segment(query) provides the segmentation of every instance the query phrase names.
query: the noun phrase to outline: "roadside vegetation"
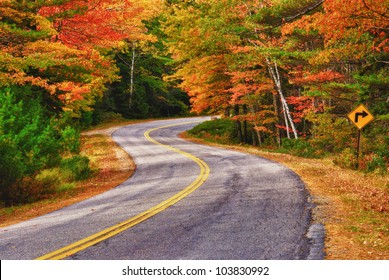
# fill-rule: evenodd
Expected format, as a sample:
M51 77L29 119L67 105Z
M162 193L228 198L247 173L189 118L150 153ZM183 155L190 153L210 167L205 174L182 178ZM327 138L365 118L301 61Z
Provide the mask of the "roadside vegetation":
M297 173L305 183L312 197L312 202L317 205L313 213L314 220L325 225L326 233L326 254L328 259L389 259L389 174L380 168L376 168L372 173L369 169L357 170L339 163L339 156L318 152L316 147L311 143L300 140L292 144L290 140L285 141L285 145L277 149L271 146L261 148L239 143L234 122L227 119L219 119L200 124L182 136L194 141L218 146L258 155L286 165Z
M34 176L27 179L28 183L24 182L22 190L18 192L25 202L12 205L0 204L0 227L12 224L48 213L61 208L86 199L115 187L130 177L135 169L135 165L129 156L111 139L110 134L114 131L116 126L131 124L139 121L134 120L130 121L122 118L117 118L101 125L94 129L82 134L80 138L79 155L62 160L58 167L43 169ZM43 188L46 192L41 192Z

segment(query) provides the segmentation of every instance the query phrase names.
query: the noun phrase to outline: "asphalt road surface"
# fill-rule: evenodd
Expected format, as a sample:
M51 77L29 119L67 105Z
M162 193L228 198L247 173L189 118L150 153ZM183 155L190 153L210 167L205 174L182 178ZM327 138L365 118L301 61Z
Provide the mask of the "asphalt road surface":
M309 202L309 195L299 177L284 166L256 156L192 143L180 139L177 134L192 127L207 117L158 121L123 127L114 132L113 139L133 157L137 166L136 172L131 178L114 189L79 203L31 220L0 229L0 259L35 259L91 236L96 239L96 234L140 214L153 212L148 218L108 238L106 233L100 235L102 241L67 255L68 259L139 260L176 260L181 259L222 260L226 259L241 260L264 259L290 260L297 259L323 259L323 226L311 223L311 211L313 206ZM169 200L169 207L152 212L148 210ZM179 199L171 200L176 194L188 189L193 189Z

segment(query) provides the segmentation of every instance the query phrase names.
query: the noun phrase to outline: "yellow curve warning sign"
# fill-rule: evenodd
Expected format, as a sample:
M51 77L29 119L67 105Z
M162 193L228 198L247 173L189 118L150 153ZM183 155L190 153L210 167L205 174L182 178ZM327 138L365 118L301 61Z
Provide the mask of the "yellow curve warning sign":
M358 107L348 114L348 117L358 129L362 129L365 126L372 121L373 121L374 117L367 109L364 105L360 104Z

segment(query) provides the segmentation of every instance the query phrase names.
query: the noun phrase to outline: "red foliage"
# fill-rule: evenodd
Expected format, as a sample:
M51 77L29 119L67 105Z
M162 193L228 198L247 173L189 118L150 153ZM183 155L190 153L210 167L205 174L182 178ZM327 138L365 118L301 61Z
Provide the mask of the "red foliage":
M305 117L309 112L318 112L322 111L322 107L315 107L314 104L314 97L302 96L291 96L286 98L288 102L289 105L293 106L293 110L291 114L295 123L300 123Z
M53 38L53 40L59 41L67 45L74 46L82 49L99 46L100 47L109 47L113 46L123 39L133 39L143 33L141 19L139 16L143 11L143 7L135 7L132 1L126 0L119 1L111 0L72 0L61 5L45 7L41 8L39 12L41 16L52 18L54 21L53 25L58 33Z
M290 80L290 82L299 85L310 85L318 83L325 83L333 81L338 81L343 79L344 77L345 76L337 72L331 70L327 70L317 73L311 74L307 74L305 75L302 73L296 77Z

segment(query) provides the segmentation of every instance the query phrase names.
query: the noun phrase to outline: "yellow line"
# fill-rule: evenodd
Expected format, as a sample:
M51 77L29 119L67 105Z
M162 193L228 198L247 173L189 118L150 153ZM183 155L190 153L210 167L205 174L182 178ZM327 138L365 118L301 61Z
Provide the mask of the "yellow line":
M196 179L187 187L173 196L157 205L140 214L135 216L130 219L108 228L81 240L57 250L37 258L37 260L56 260L63 259L105 240L118 234L146 220L173 205L197 189L205 182L209 175L210 171L209 166L202 160L188 153L167 145L158 142L150 137L150 133L159 129L193 123L192 121L183 123L165 126L152 129L145 132L144 136L150 141L154 143L165 147L173 151L181 154L196 162L200 167L200 173Z

